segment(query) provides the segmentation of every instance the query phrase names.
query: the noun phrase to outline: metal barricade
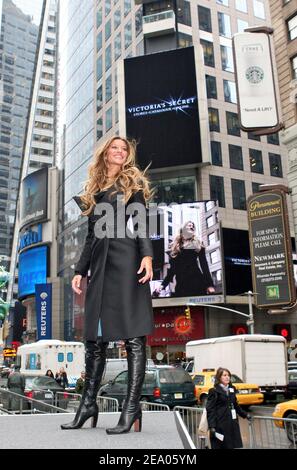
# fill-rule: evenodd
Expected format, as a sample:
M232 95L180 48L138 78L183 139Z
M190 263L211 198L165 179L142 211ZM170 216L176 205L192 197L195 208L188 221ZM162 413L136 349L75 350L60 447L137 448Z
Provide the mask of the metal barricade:
M40 414L50 413L65 412L66 410L57 407L52 404L53 398L53 393L49 391L50 397L49 399L51 403L47 403L39 399L33 398L39 395L41 391L32 391L32 395L28 397L18 394L7 389L0 388L0 401L2 405L2 409L9 412L13 414L31 414L42 413Z
M97 403L99 408L99 412L118 412L119 410L119 403L117 399L109 397L101 396L97 396Z
M55 406L62 408L68 412L75 413L77 409L79 406L82 395L80 394L73 393L64 391L65 392L56 392L55 397Z
M142 411L170 411L169 405L156 403L151 402L141 401L140 403Z
M175 406L173 410L179 412L185 425L192 440L194 444L197 449L204 449L209 448L208 436L203 435L199 434L198 429L203 410L203 408L197 407L191 407Z
M297 419L282 418L278 418L263 416L253 416L251 422L250 447L259 449L297 449Z

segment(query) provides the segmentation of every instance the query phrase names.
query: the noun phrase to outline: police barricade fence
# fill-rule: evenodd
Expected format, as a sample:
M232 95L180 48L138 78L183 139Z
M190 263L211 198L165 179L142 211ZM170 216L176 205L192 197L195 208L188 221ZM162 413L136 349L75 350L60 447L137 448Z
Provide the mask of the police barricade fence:
M54 395L52 391L37 390L31 391L29 396L25 396L8 390L4 388L0 388L0 402L2 405L2 409L13 413L14 414L34 414L38 413L43 414L48 413L67 412L67 410L54 405ZM44 399L48 400L45 403ZM43 399L42 401L41 396Z

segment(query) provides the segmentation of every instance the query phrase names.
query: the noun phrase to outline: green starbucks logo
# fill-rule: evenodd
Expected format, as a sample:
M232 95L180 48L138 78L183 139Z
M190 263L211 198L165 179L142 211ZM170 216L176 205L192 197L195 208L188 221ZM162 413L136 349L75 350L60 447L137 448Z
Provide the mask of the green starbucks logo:
M253 84L257 84L261 82L263 80L264 76L264 71L258 66L250 66L246 71L246 77L249 82Z

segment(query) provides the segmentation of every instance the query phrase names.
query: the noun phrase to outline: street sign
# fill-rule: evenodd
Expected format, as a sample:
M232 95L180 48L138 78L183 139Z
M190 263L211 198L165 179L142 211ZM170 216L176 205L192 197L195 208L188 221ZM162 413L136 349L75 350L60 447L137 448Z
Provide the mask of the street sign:
M249 233L253 287L256 306L262 308L290 305L294 303L296 299L296 292L294 280L292 257L292 250L290 237L286 199L286 195L284 191L280 189L273 189L260 192L248 197L247 210L249 225Z

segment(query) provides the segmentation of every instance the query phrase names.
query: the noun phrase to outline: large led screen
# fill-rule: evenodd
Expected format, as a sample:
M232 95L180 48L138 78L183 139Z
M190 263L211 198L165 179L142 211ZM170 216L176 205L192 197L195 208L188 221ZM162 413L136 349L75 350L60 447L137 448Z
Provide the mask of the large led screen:
M174 204L158 208L158 233L151 237L154 250L154 276L151 282L151 293L153 298L184 297L190 298L203 297L206 302L217 302L217 294L222 294L223 290L222 273L222 261L220 235L220 228L218 220L218 207L215 201L201 201L192 203Z
M30 174L22 181L21 187L20 210L20 227L41 221L47 220L47 185L48 171L46 167Z
M125 59L124 64L126 116L126 132L128 137L135 139L138 143L137 152L139 165L144 168L151 162L151 168L158 168L189 164L196 164L202 161L198 107L198 103L195 62L194 57L194 47L189 47L149 55Z
M47 273L47 246L42 246L30 249L29 249L21 253L19 257L19 267L18 290L18 298L20 299L26 296L31 294L35 294L35 284L41 284L46 283Z

